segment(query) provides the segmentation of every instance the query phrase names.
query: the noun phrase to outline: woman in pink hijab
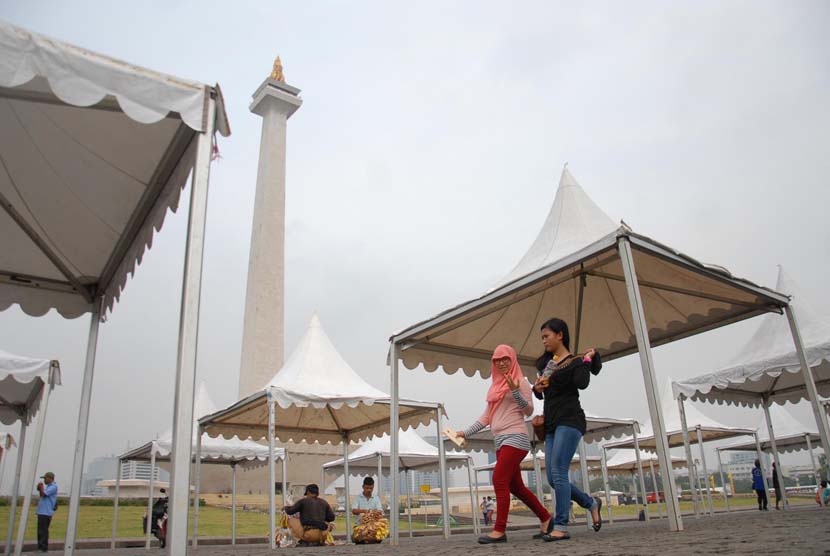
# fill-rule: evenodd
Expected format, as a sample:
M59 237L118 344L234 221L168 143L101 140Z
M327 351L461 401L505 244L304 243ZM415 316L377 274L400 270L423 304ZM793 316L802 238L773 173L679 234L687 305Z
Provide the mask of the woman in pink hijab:
M511 493L527 505L540 520L540 536L551 532L553 522L549 513L523 482L520 464L531 448L525 418L531 415L533 410L531 400L532 393L530 384L524 376L518 363L515 349L506 345L498 345L492 357L492 382L486 397L487 407L483 414L471 427L457 433L462 437L473 435L489 425L494 438L497 460L493 475L493 484L496 496L497 518L492 532L477 539L480 544L502 543L507 541L506 529L511 497Z

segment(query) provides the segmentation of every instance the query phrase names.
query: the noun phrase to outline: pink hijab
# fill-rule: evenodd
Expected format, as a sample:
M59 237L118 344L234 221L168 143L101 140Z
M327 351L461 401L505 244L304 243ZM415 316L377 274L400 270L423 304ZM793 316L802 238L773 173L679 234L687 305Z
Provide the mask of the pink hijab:
M488 411L491 418L496 407L510 391L510 388L505 377L495 364L495 360L507 357L511 358L511 365L509 373L511 380L516 384L521 384L521 380L525 379L517 360L517 355L515 351L511 346L505 345L498 345L491 358L491 374L492 382L486 396L486 400L488 404Z

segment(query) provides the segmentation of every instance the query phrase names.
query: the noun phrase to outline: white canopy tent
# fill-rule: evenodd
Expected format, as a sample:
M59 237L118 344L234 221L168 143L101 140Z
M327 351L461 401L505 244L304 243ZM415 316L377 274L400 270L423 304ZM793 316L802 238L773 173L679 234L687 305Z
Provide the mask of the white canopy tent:
M777 439L770 414L771 404L795 403L806 398L810 401L823 447L830 445L830 427L820 408L819 395L830 395L830 323L814 312L815 304L809 302L792 279L779 267L776 289L792 295L791 313L796 306L799 319L797 327L794 315L790 315L789 331L782 320L771 315L765 317L745 346L740 349L729 364L719 371L673 383L673 391L682 410L685 399L763 408L774 460L778 471L782 469L776 444ZM787 507L786 492L782 490L782 497ZM795 347L791 342L791 337L798 337ZM770 474L765 469L765 478Z
M667 442L670 448L684 446L687 461L694 462L691 449L691 444L697 444L700 451L700 459L704 476L708 476L708 467L706 463L704 448L705 442L722 440L735 437L756 434L753 429L725 425L705 415L695 407L672 403L672 379L667 379L662 395L663 410ZM619 448L627 448L642 449L651 451L655 450L655 438L651 422L647 421L643 427L643 433L638 440L632 437L618 442L609 443L606 447L610 449ZM695 510L695 515L699 515L699 506L698 491L704 491L703 486L697 484L697 476L693 462L690 477L692 494ZM707 482L705 486L710 515L714 514L712 503L711 489ZM696 433L693 438L688 435L690 429Z
M198 545L198 528L200 481L199 467L202 463L209 464L229 465L232 471L232 527L231 544L236 545L236 468L251 469L268 464L269 447L250 440L211 438L204 434L198 442L194 426L193 451L194 461L199 457L195 475L195 483L193 519L193 547ZM160 462L169 462L172 458L172 430L168 430L157 438L119 456L115 487L113 519L111 541L111 549L114 550L117 531L121 469L123 462L142 461L150 463L152 469ZM198 387L193 413L199 418L215 412L217 408L207 390L206 384L203 380ZM286 454L283 448L275 450L275 457L282 461L283 494L286 490ZM152 514L154 483L154 476L152 472L148 485L148 499L147 516ZM145 532L145 549L150 549L151 537L150 527ZM197 417L194 422L199 422Z
M412 428L400 432L399 468L405 475L407 498L407 510L409 525L409 536L413 534L412 523L410 478L412 471L439 471L439 449L425 440ZM380 497L383 471L390 468L390 438L388 434L368 440L349 454L349 468L351 476L356 476L377 474L376 492ZM467 465L470 478L472 469L470 456L450 453L445 455L447 469L457 469ZM341 458L322 465L321 492L326 487L326 475L332 473L342 473L345 459ZM475 533L480 533L472 482L470 481L470 494L473 511L473 521ZM390 491L389 499L394 496Z
M8 427L20 421L19 443L9 510L9 521L4 554L8 556L11 552L17 503L20 490L27 430L36 418L34 441L26 476L23 483L24 499L16 542L16 554L21 554L32 496L35 486L40 451L51 390L62 382L59 363L53 360L29 358L0 351L0 422ZM7 435L2 445L8 450L11 435Z
M53 308L67 319L91 313L70 494L64 554L71 555L74 549L99 323L114 306L163 223L168 210L176 210L189 174L193 173L185 257L174 412L174 452L183 456L173 461L169 532L171 554L183 555L186 548L190 444L204 236L210 164L214 133L231 134L219 88L162 74L46 37L0 21L0 231L5 247L0 253L0 311L17 303L27 315L41 316Z
M775 437L771 440L766 422L766 416L762 417L757 428L757 443L739 442L716 448L722 481L723 477L721 458L721 451L760 451L772 453L775 458L777 453L789 453L804 450L808 451L816 484L818 485L821 479L813 451L814 446L821 445L820 435L816 432L815 428L805 426L781 405L771 405L769 410L770 420L774 425Z
M649 515L645 492L644 475L642 466L644 462L650 467L654 497L659 509L659 492L656 475L656 469L659 469L659 459L653 454L642 454L636 449L616 449L612 458L608 460L607 453L608 447L604 445L602 460L603 481L606 495L606 506L610 522L613 523L613 519L608 484L608 475L631 474L635 503L639 508L637 477L639 475L639 491L643 493L643 503L647 519ZM683 458L671 456L673 470L688 466Z
M340 355L325 332L318 317L314 313L306 331L283 366L261 390L227 408L200 419L200 429L211 437L267 439L272 451L275 441L342 444L346 463L345 475L349 475L348 460L350 444L389 432L391 400L388 395L365 382ZM439 438L444 411L441 404L415 401L401 401L400 426L405 429L431 424L435 419ZM274 548L276 510L274 497L270 495L271 548ZM442 486L446 484L446 469L443 444L439 444L439 458ZM351 532L349 484L346 480L347 537ZM274 485L275 473L273 459L269 459L269 484ZM448 513L444 518L444 535L449 536ZM397 499L393 496L393 507L397 510ZM395 470L398 464L395 459L392 464ZM445 512L448 503L443 499Z
M607 361L639 351L650 414L658 439L665 436L650 346L660 345L768 312L782 312L788 305L788 297L735 277L721 267L703 264L651 239L634 233L627 225L617 226L585 193L566 167L563 171L554 203L539 236L513 271L494 288L481 297L455 307L392 335L389 357L393 400L397 397L399 360L409 369L421 365L430 373L440 366L449 374L462 370L470 377L477 372L489 377L491 352L499 344L506 343L515 347L528 378L534 375L533 363L541 350L537 339L542 322L554 315L570 323L573 352L595 347ZM683 529L674 491L671 494L669 523L672 530ZM668 466L669 448L662 440L657 446L658 457ZM393 409L391 429L396 430L396 413ZM393 543L398 538L393 528Z

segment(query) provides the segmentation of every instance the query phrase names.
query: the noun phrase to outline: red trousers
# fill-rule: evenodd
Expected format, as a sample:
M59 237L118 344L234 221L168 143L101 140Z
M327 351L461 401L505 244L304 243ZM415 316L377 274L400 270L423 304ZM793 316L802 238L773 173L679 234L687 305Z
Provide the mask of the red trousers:
M549 513L538 499L525 485L522 479L520 463L529 452L509 446L502 446L497 453L496 465L493 472L493 484L496 496L497 510L496 522L493 530L504 533L506 529L511 499L511 493L524 503L543 522L551 518Z

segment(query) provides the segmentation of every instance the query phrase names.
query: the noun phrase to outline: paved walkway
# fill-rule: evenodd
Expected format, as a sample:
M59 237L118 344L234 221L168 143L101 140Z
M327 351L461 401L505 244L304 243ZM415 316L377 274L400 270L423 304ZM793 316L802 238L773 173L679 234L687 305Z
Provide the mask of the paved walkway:
M685 532L669 533L665 520L655 520L648 524L641 522L606 524L600 533L589 532L578 526L572 529L572 539L558 545L531 540L532 531L508 532L510 541L507 545L479 546L472 535L453 536L448 542L439 537L403 538L399 548L386 545L283 549L281 552L336 555L368 554L410 556L433 556L483 554L513 554L549 556L558 553L580 556L598 555L623 556L666 552L675 555L752 554L771 555L830 554L830 510L807 508L784 512L746 512L718 515L713 518L684 518ZM262 545L242 546L206 546L191 551L191 556L216 556L230 554L237 556L264 556L273 553ZM121 549L115 552L119 556L132 556L160 554L161 550L153 549L149 554L142 549ZM109 554L108 550L76 550L77 556L102 556Z

